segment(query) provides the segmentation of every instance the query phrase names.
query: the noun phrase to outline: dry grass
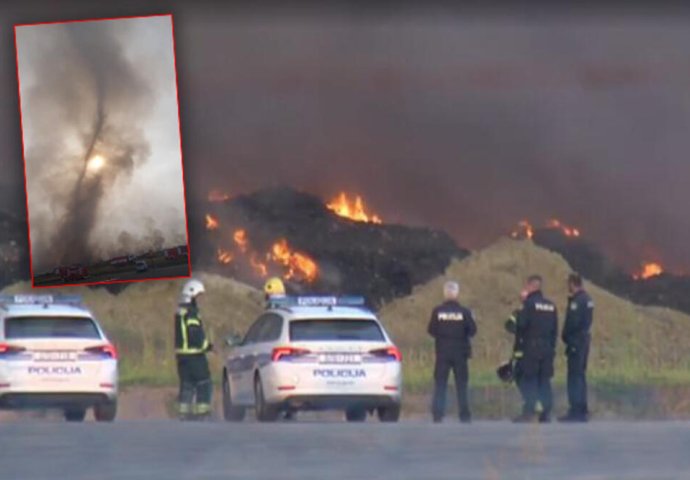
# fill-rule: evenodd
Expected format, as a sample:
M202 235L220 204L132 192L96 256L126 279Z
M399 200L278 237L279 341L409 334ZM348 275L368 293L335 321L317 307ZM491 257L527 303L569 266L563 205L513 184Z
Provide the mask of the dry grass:
M426 333L428 316L433 306L439 302L442 283L448 279L460 280L462 301L474 310L478 322L479 332L474 342L474 358L472 362L472 385L480 389L499 385L494 373L496 366L510 354L510 337L503 329L503 322L519 303L518 294L525 276L531 273L541 273L545 279L545 292L561 308L561 322L567 294L565 280L570 268L560 256L535 246L532 242L504 239L462 261L453 262L443 276L416 288L412 295L384 306L380 315L390 333L403 350L406 390L413 392L429 392L434 345ZM667 384L690 385L690 359L686 354L690 339L690 317L667 309L637 307L592 285L586 285L596 302L595 321L590 376L602 388L616 389L621 385ZM40 292L80 293L121 351L122 379L127 383L170 384L176 381L172 340L174 312L180 287L185 280L144 282L132 285L116 297L105 290L80 287L44 290ZM243 333L263 308L262 294L251 287L220 276L199 274L209 290L200 307L210 335L222 353L223 337L234 331ZM19 284L6 289L6 293L25 292L31 287L27 284ZM557 370L561 380L564 370L562 347L559 347ZM214 378L218 378L221 354L212 357Z
M426 388L430 383L430 364L433 353L433 343L426 333L426 325L433 306L440 302L443 282L451 278L461 283L461 301L473 310L478 323L479 332L474 342L473 372L475 384L495 383L493 371L500 362L508 357L511 349L511 338L503 329L503 322L519 304L518 294L527 275L539 272L545 279L545 294L559 305L559 327L562 327L567 296L566 279L571 269L561 256L536 246L532 242L502 239L487 248L449 266L444 275L416 288L411 296L390 303L382 309L381 316L388 330L407 355L406 380L411 387ZM596 305L590 368L593 377L615 382L662 381L690 382L690 361L685 353L690 342L690 317L670 309L638 307L591 284L585 286L592 296ZM563 350L560 346L556 369L562 374L564 366Z

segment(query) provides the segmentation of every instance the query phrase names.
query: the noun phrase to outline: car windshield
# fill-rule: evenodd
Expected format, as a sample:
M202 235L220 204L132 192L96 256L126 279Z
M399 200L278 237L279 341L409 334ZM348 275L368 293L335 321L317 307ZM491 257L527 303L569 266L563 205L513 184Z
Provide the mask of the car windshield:
M376 321L363 319L311 319L307 320L293 320L290 324L290 341L384 341L385 339L380 327Z
M100 333L93 320L85 317L14 317L5 320L5 339L12 339L41 338L75 338L100 339Z

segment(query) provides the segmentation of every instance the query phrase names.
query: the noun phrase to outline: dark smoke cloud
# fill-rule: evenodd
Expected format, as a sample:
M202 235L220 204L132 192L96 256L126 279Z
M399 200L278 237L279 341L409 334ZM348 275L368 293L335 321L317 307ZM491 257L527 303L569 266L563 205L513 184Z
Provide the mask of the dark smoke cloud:
M498 11L489 16L453 12L434 15L421 11L411 14L306 14L302 11L243 13L214 4L195 4L174 7L188 193L202 199L211 186L244 192L271 184L289 184L328 196L340 188L360 191L386 220L427 224L449 230L463 246L480 247L509 230L517 219L556 216L581 227L586 237L604 246L607 253L631 268L643 257L658 257L677 268L690 271L690 217L683 209L690 201L690 162L685 158L690 147L690 103L688 99L690 22L687 12L613 12L529 12L518 16ZM7 149L19 141L13 90L5 96L0 161L19 179L19 151ZM94 11L80 7L45 19L83 17ZM13 86L14 66L3 64L4 85Z
M690 269L690 217L684 210L689 201L690 100L687 94L690 62L684 48L690 41L690 17L637 16L498 17L420 16L345 17L243 17L239 19L202 17L188 24L179 55L185 61L188 147L200 161L189 176L198 197L214 186L242 192L269 185L288 184L330 197L341 188L362 193L386 220L431 225L449 230L462 246L479 247L508 232L521 217L540 223L553 216L580 227L587 238L604 246L607 253L630 268L645 259L658 257L678 269Z
M157 226L157 222L149 218L141 225L122 225L117 234L103 232L99 225L111 223L117 210L134 211L148 207L139 203L140 199L122 198L134 172L145 164L152 153L145 128L155 101L153 82L141 62L137 63L123 46L130 29L119 22L85 22L50 26L20 27L20 66L26 65L28 86L23 92L22 106L25 120L27 172L34 267L35 271L77 262L86 263L119 254L141 252L153 246L160 247L172 239L179 240L180 235L167 225ZM99 171L89 166L95 156L106 160ZM178 216L175 227L185 229ZM22 51L27 53L23 61Z

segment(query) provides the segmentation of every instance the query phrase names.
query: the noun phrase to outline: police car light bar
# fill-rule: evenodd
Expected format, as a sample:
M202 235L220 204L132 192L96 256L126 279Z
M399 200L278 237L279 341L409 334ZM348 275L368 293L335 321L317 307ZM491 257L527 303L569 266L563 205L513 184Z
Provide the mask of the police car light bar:
M285 307L296 306L309 306L313 307L326 306L365 306L365 301L364 297L358 296L274 296L269 299L269 301L272 305Z
M9 304L26 304L30 305L45 304L67 304L78 305L82 303L81 297L77 295L50 295L18 294L16 295L0 295L0 303Z

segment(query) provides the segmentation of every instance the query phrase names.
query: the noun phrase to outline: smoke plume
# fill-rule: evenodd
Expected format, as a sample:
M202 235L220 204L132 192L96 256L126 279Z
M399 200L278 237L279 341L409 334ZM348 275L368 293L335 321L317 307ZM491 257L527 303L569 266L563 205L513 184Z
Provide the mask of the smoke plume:
M34 35L25 35L21 46L31 55L24 65L30 65L29 85L22 95L22 105L25 121L26 157L34 271L72 263L87 263L126 253L140 253L146 249L180 239L177 230L168 224L160 225L152 214L137 226L130 219L140 210L155 202L143 194L131 195L132 176L150 159L151 148L145 127L155 104L155 87L142 62L124 47L130 29L119 20L32 27ZM20 48L20 68L23 62Z

